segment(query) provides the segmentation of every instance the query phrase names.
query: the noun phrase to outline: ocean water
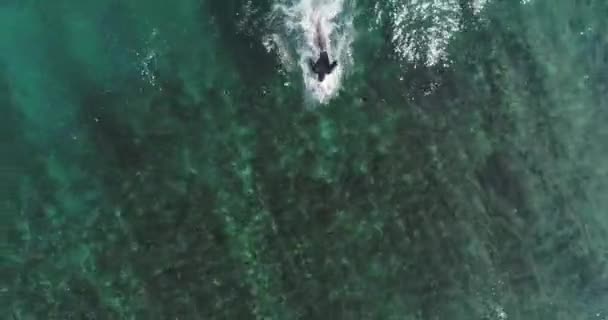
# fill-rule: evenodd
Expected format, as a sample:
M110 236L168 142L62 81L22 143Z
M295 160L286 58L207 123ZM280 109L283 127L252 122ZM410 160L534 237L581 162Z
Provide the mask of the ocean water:
M505 319L608 320L608 34L608 1L489 0L223 0L141 1L3 0L0 9L0 318L15 320L52 319ZM319 54L319 35L338 66L323 82L318 82L307 64Z

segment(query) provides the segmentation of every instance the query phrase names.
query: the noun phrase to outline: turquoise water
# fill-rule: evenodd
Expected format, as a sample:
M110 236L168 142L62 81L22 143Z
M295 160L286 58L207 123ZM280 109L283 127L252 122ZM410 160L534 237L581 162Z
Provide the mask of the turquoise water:
M449 0L419 1L309 0L239 1L183 0L178 2L129 0L72 1L0 0L0 241L0 319L606 319L608 315L608 149L607 4L603 1L463 1ZM311 80L303 64L316 53L310 45L310 17L323 16L331 53L340 61L339 68L323 85Z

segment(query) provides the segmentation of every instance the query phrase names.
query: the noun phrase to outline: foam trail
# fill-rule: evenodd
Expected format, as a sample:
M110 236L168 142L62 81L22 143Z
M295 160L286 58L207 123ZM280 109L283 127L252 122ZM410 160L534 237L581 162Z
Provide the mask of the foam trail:
M337 95L346 71L352 64L352 57L351 46L354 35L354 30L352 22L352 14L348 11L346 0L284 0L274 6L273 16L282 20L281 29L278 34L279 38L286 37L294 44L297 57L297 63L301 69L308 98L324 104ZM309 59L317 60L320 52L319 43L321 41L332 60L338 60L338 65L331 74L327 75L323 81L319 82L316 75L310 70Z

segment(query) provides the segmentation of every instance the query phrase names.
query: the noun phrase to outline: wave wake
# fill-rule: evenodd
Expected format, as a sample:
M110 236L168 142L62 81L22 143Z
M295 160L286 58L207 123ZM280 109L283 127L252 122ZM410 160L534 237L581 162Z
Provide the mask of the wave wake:
M338 94L346 71L352 64L352 44L354 36L353 15L346 0L282 0L274 5L270 18L274 21L279 21L278 30L266 39L267 48L272 42L272 47L277 49L279 55L288 69L296 64L301 70L307 99L318 103L325 104ZM317 60L320 52L319 39L332 60L338 60L338 67L321 82L318 81L316 75L310 70L309 59Z

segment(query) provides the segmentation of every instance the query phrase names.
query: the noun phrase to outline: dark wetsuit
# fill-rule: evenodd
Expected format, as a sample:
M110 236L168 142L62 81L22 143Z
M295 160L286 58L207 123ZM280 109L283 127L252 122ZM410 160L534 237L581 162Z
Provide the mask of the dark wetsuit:
M335 61L330 64L328 55L326 51L321 51L319 59L315 63L311 58L309 62L312 71L318 75L318 80L323 81L326 74L330 74L337 65L337 61Z

